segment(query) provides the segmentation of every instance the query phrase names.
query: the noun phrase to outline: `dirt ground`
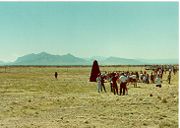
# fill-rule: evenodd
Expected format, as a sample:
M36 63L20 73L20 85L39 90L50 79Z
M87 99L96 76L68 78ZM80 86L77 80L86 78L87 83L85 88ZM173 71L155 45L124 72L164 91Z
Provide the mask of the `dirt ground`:
M103 92L98 95L96 84L98 83L88 82L91 69L90 67L73 67L69 68L65 67L46 67L42 68L38 67L8 67L5 74L5 71L1 66L0 71L0 127L3 128L178 128L178 72L176 75L172 75L172 82L170 86L167 82L167 74L164 74L162 88L158 88L153 84L148 84L138 83L138 87L134 89L133 85L128 85L129 94L124 96L118 96L111 93L109 83L105 83L107 93ZM144 70L143 67L100 67L100 71L117 71L121 70L137 71ZM58 80L54 79L54 72L59 72ZM152 94L152 97L149 95Z

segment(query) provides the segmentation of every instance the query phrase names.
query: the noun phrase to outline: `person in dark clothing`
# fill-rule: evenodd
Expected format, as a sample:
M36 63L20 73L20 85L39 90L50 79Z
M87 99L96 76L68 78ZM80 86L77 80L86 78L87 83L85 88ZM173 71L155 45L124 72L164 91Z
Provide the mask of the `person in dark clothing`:
M112 93L113 91L113 85L112 78L114 77L110 78L110 87Z
M55 71L55 79L57 79L58 75L57 71L56 73Z
M106 91L106 89L104 83L105 76L103 75L101 75L101 87L102 85L101 92L103 87L104 91L105 93Z
M116 95L117 94L118 96L118 91L117 82L116 82L118 78L115 76L115 73L112 78L112 84L114 95Z
M153 71L150 76L151 82L151 83L155 83L155 80L154 82L155 78L153 74Z
M139 82L139 76L138 72L135 73L136 75L137 82Z
M146 81L147 84L149 84L149 74L147 74Z
M171 73L169 73L168 78L168 82L170 85L171 79Z
M175 67L173 70L174 76L176 74L177 70Z

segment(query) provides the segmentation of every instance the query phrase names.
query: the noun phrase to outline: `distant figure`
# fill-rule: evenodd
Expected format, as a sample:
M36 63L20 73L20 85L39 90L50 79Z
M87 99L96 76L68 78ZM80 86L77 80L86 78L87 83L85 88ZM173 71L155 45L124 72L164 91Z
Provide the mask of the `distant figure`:
M126 80L130 83L133 83L135 88L136 86L137 88L137 83L138 79L137 81L137 75L134 73L132 73L129 77L128 75L128 80Z
M155 78L156 86L157 87L161 88L163 86L161 85L162 81L160 75L157 75L156 80Z
M144 75L142 71L140 71L140 76L139 74L140 80L140 82L143 82L143 77Z
M94 60L91 71L90 82L96 82L96 79L98 75L100 72L98 62L95 60Z
M145 73L143 76L143 83L146 83L147 77L147 75Z
M172 70L173 69L169 68L169 74L171 74Z
M105 93L106 91L106 89L104 84L105 80L104 82L105 76L106 75L101 75L101 87L102 85L101 92L103 87L104 91Z
M101 90L102 91L101 76L101 74L99 73L96 79L97 83L97 88L99 94Z
M178 69L174 68L173 69L174 76L176 74L177 70Z
M170 85L171 79L171 73L169 73L168 78L168 82Z
M113 92L113 85L112 78L113 78L112 74L110 74L109 79L111 92Z
M151 72L150 79L151 79L151 83L154 83L154 77L153 72Z
M124 74L123 72L119 79L120 81L120 96L123 92L123 95L125 95L125 90L128 88L126 86L127 82L127 78Z
M58 75L57 71L56 73L55 71L55 79L57 79Z
M118 96L118 91L117 82L116 82L118 78L117 77L115 73L114 72L112 79L112 86L114 94L115 96L117 94Z
M135 73L136 75L137 82L139 82L139 76L138 72Z
M149 74L147 74L146 79L146 83L149 84Z

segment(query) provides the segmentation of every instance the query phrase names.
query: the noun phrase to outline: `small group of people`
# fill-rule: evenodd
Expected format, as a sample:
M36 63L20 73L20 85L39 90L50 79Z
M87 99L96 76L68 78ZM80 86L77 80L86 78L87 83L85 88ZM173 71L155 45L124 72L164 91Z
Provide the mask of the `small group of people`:
M113 92L115 96L116 94L119 95L125 95L125 91L127 95L128 93L127 86L126 86L128 82L128 79L123 72L120 76L115 73L112 73L111 76L108 77L107 75L99 73L96 79L97 83L97 88L99 93L102 92L102 87L106 93L105 85L104 84L104 80L107 79L109 80L110 84L111 92ZM118 88L117 81L120 85L119 90L119 94L118 92Z
M96 79L96 80L98 84L97 85L97 89L99 93L102 92L102 87L104 90L105 93L106 91L106 89L104 84L105 80L105 75L100 73L99 73Z

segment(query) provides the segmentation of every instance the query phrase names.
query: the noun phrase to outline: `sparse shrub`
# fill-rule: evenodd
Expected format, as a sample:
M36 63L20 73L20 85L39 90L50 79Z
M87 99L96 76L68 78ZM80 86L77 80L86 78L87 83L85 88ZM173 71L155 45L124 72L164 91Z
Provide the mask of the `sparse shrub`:
M142 101L144 99L141 98L138 100Z
M90 122L86 121L84 123L88 124Z
M145 126L149 125L147 123L143 123L144 127Z
M167 122L164 121L159 124L159 128L169 128L171 125Z
M17 119L22 116L26 118L20 118L22 123L18 124L19 121L8 121L9 126L20 127L47 127L54 123L56 123L52 126L63 127L82 127L87 128L112 127L119 128L120 126L129 128L136 127L142 127L146 128L150 127L165 128L178 128L178 79L174 80L177 84L168 87L165 85L163 89L159 90L156 88L139 83L139 88L134 88L130 86L129 97L121 97L115 96L110 92L109 83L105 83L109 93L103 93L99 96L95 90L96 88L96 83L89 82L89 74L91 67L83 68L79 72L78 68L69 69L68 73L65 72L63 68L56 69L52 68L41 68L43 69L35 68L32 70L35 72L29 72L26 67L22 69L22 73L27 70L28 75L19 73L19 68L17 71L18 74L2 74L0 79L1 83L1 92L5 91L1 96L1 106L0 119L6 121L13 119ZM60 79L57 81L50 80L48 75L57 70L62 74ZM100 67L102 71L113 71L115 68ZM0 124L0 127L6 127L5 124ZM42 123L38 121L46 121L46 123ZM121 71L121 67L116 69ZM47 118L52 118L49 122ZM30 126L32 122L35 126ZM27 75L27 79L23 77ZM150 94L154 95L151 98ZM6 91L6 86L8 87Z
M163 98L162 101L162 103L167 103L167 102L166 98Z
M161 97L159 96L156 97L160 100L161 100Z

